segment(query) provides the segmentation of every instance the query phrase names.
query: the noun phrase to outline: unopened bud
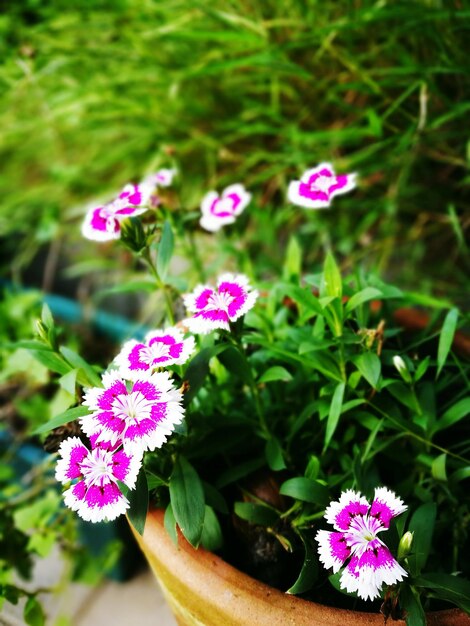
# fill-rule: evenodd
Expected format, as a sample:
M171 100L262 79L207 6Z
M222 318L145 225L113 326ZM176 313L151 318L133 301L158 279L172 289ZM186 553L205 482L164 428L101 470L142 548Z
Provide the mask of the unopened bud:
M404 381L411 384L412 380L411 375L405 362L400 356L396 355L393 358L393 363L399 373Z
M406 557L411 552L411 548L413 540L413 532L407 531L402 537L399 543L398 550L398 559L400 560Z

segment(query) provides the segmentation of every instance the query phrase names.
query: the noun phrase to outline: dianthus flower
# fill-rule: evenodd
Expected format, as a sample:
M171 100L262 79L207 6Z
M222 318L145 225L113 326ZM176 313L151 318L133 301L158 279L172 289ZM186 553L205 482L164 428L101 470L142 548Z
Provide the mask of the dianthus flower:
M316 538L319 544L319 553L320 559L326 568L332 568L335 573L349 560L340 578L340 587L350 592L356 592L363 600L378 598L382 584L392 585L406 577L407 573L394 558L388 548L376 535L389 528L391 519L405 511L407 507L403 503L393 492L384 487L376 488L372 505L359 493L349 490L342 493L339 501L331 503L324 513L328 523L332 524L337 532L322 530L318 531Z
M93 412L81 418L81 429L89 436L98 435L96 442L109 441L112 446L121 441L125 453L131 455L141 455L146 451L161 447L173 431L175 426L183 420L184 412L181 403L181 392L173 386L172 380L167 372L157 372L143 371L131 372L109 371L102 376L103 388L96 387L86 390L83 403Z
M216 329L230 330L229 324L237 320L253 307L258 295L257 290L252 290L248 282L248 278L244 275L224 274L219 279L216 288L206 285L200 285L191 293L183 296L184 303L189 312L193 313L192 317L186 319L182 322L194 333L208 333Z
M155 172L146 176L140 184L144 198L144 203L148 204L152 207L157 207L160 203L160 199L156 192L156 188L164 188L169 187L172 183L174 178L177 173L177 169L163 168Z
M75 511L86 521L97 522L114 519L125 512L129 506L129 501L120 491L117 481L121 481L131 489L135 487L137 475L141 466L141 455L134 456L126 454L123 450L104 442L100 445L94 445L91 450L86 447L78 437L70 437L62 442L59 449L60 458L57 463L55 476L58 481L64 484L74 481L74 484L64 492L64 501L67 507Z
M142 192L139 186L132 184L128 184L123 189L117 198L110 203L90 209L86 215L82 227L82 233L84 237L96 241L103 242L121 238L121 222L128 217L133 217L143 213L148 209L140 206L144 200Z
M304 172L300 181L291 181L288 188L288 199L294 204L311 209L316 209L328 207L331 201L334 196L348 192L356 187L356 174L344 174L336 175L331 164L327 163L322 163L317 166Z
M182 331L174 327L163 330L155 330L148 333L143 341L131 340L126 342L115 359L120 371L125 372L145 371L174 364L184 364L196 347L194 337L189 337L185 339Z
M201 227L210 232L215 232L221 229L225 225L234 223L237 216L241 214L251 200L251 194L247 192L242 184L235 184L226 188L220 196L216 191L211 191L206 194L201 203L201 209L202 215L200 221Z

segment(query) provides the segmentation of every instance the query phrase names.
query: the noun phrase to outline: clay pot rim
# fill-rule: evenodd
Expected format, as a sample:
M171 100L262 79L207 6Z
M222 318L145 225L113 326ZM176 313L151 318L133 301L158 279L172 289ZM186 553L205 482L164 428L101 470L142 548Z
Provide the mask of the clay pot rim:
M261 606L267 603L278 610L295 611L296 624L315 624L314 617L309 618L309 614L316 611L321 615L321 624L327 625L350 623L353 615L356 624L384 625L384 618L382 614L357 611L327 606L282 592L253 578L231 565L215 554L203 548L194 549L178 530L178 546L175 545L164 527L164 511L160 509L152 509L148 514L143 537L135 537L145 553L157 549L159 556L164 563L172 561L169 576L188 588L194 588L194 578L199 579L201 574L206 574L214 580L216 585L228 587L233 584L236 591L243 595L253 594L253 603ZM427 624L437 626L447 626L470 625L470 617L457 608L426 613ZM164 592L171 595L171 586L161 581ZM154 567L155 573L158 573L158 567ZM153 567L152 559L148 559ZM197 568L197 576L193 573ZM397 620L397 624L405 622ZM211 597L206 590L206 596Z

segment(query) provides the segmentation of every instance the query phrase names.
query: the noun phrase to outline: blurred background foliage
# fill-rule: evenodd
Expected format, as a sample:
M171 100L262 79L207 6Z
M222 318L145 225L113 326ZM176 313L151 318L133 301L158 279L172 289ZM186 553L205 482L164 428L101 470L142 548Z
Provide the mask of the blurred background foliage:
M468 209L468 136L470 7L464 0L379 1L257 0L74 0L24 0L4 3L0 18L0 70L1 106L0 239L4 272L21 281L25 269L34 265L33 281L52 289L51 270L64 249L73 260L93 258L97 269L105 248L80 241L79 224L88 202L113 195L121 186L160 165L176 164L179 169L183 207L194 211L208 188L241 181L256 195L249 226L252 250L266 263L284 244L283 232L295 230L309 249L308 264L319 263L330 243L348 271L360 263L412 290L463 301L468 261L465 237L470 221ZM332 161L338 171L358 171L361 189L342 199L329 211L311 213L285 205L286 183L320 161Z

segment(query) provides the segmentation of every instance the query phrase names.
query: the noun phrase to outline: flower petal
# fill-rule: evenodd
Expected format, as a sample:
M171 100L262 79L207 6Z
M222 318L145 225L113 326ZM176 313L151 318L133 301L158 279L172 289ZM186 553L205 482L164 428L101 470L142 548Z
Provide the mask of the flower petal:
M347 545L345 539L344 534L340 532L331 532L323 530L317 531L316 539L319 544L319 556L320 560L327 569L332 568L333 572L337 572L342 566L351 553L351 551Z
M388 528L390 524L390 520L394 517L402 513L407 509L402 500L395 495L395 493L385 487L375 488L374 498L369 515L376 518L381 521L384 527Z
M359 515L365 515L368 511L370 506L366 498L359 493L352 490L348 490L342 493L339 501L330 503L325 512L325 518L329 523L333 525L336 530L343 531L348 530L352 517Z

